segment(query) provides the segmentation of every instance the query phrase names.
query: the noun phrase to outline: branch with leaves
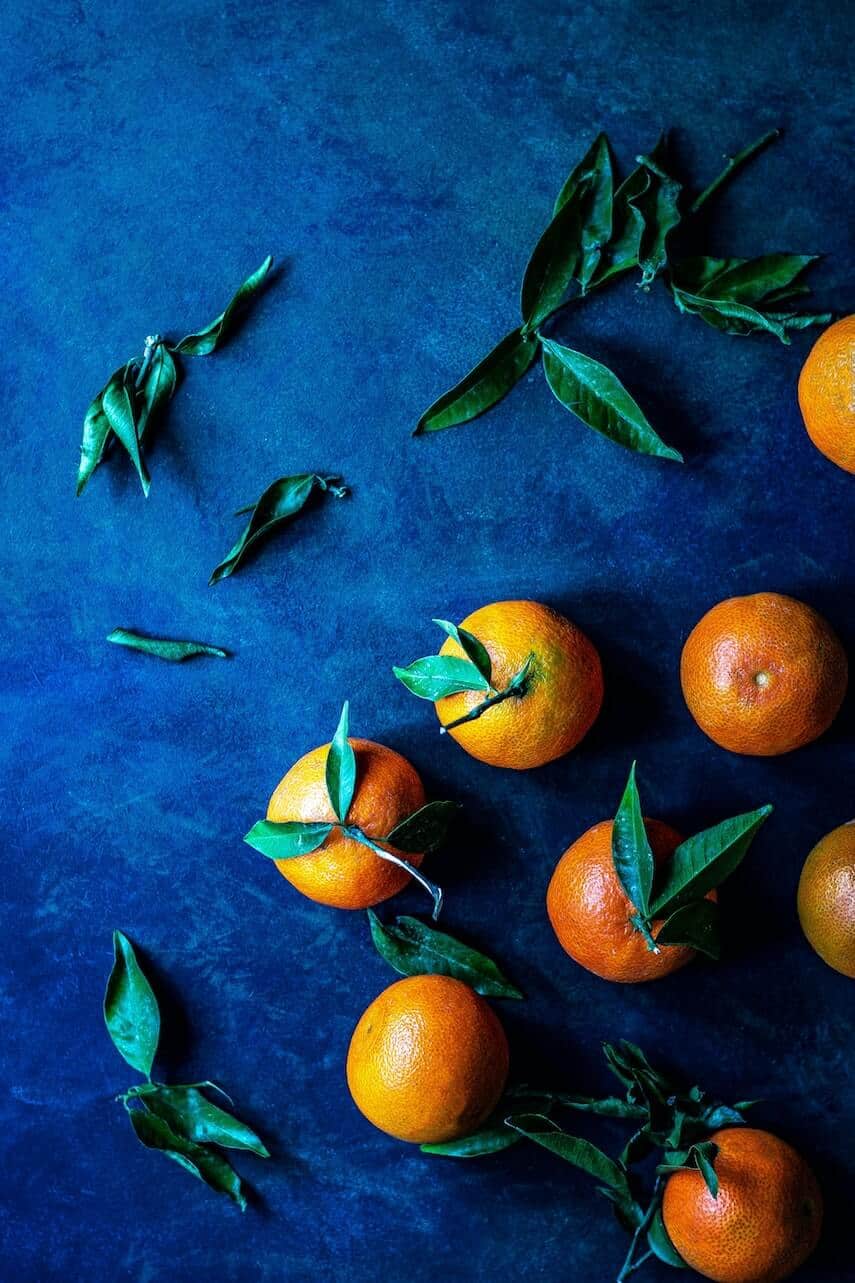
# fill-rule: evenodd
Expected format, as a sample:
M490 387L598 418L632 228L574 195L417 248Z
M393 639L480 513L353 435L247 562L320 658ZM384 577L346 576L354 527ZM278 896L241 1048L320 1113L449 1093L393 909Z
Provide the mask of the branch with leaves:
M215 351L232 330L239 313L260 290L274 262L269 255L256 271L243 282L224 311L205 327L172 344L158 334L147 336L142 357L134 357L118 368L90 404L85 416L77 481L77 495L81 494L90 478L117 440L131 458L146 497L150 489L150 478L143 454L143 440L153 420L162 414L174 394L179 378L175 358L207 355Z
M521 322L465 378L435 401L420 418L414 434L431 433L468 422L495 406L521 379L540 355L546 380L557 401L589 427L635 452L682 462L680 453L664 443L616 375L591 357L560 344L543 332L543 327L562 310L628 272L638 270L644 291L660 276L680 312L696 315L723 332L740 336L764 330L788 344L790 331L828 323L832 315L795 312L779 305L808 292L802 277L816 259L814 255L772 254L750 259L695 258L675 262L670 249L671 236L685 218L696 214L738 168L779 135L774 129L741 151L686 209L680 182L669 171L665 135L648 154L637 157L636 168L618 184L609 139L601 133L566 180L555 203L552 219L537 243L526 267L521 290Z
M328 752L325 771L326 788L331 807L336 817L334 821L319 820L275 822L268 820L258 821L243 839L255 850L275 861L296 858L318 850L332 832L337 830L381 858L398 866L419 882L432 897L434 920L440 915L443 891L398 852L426 855L444 842L452 818L459 808L455 802L435 801L426 804L396 824L389 833L379 838L371 838L357 825L347 821L357 784L356 756L349 740L349 703L345 701L339 723Z
M151 1080L151 1073L160 1038L160 1016L158 1002L127 937L119 930L114 932L114 963L104 997L104 1016L109 1035L123 1059L147 1080L130 1088L117 1098L124 1105L137 1139L148 1149L158 1150L217 1192L224 1193L244 1211L247 1205L242 1180L219 1150L228 1149L247 1151L267 1159L269 1152L254 1131L204 1094L213 1091L230 1100L212 1081L173 1086Z

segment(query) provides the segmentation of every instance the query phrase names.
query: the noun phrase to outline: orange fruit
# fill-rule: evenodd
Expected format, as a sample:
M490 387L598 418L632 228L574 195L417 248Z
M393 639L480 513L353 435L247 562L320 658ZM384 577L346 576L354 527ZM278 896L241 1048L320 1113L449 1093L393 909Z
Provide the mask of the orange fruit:
M497 1105L506 1081L509 1061L508 1043L501 1024L488 1003L464 982L444 975L417 975L393 983L369 1005L354 1030L347 1058L347 1081L356 1106L373 1125L399 1139L419 1143L438 1143L461 1137L478 1128Z
M298 890L314 901L339 908L363 909L385 900L402 890L411 875L353 839L334 829L318 850L293 858L274 861L281 874ZM381 840L399 822L425 804L425 792L417 772L404 757L384 746L364 739L349 738L356 757L356 787L347 819L372 839ZM329 744L314 749L296 762L279 783L270 800L266 818L273 822L300 821L334 822L336 818L326 790L325 773ZM417 868L421 863L423 855L396 852Z
M719 1181L718 1198L711 1197L700 1171L680 1170L667 1178L662 1209L667 1232L679 1254L695 1271L720 1283L776 1283L796 1270L814 1250L820 1235L822 1219L822 1197L815 1178L805 1160L789 1145L767 1131L739 1127L720 1130L710 1137L719 1149L713 1164Z
M498 602L479 608L459 625L475 635L488 651L492 665L492 686L502 691L523 667L530 654L533 658L522 696L512 696L486 711L480 718L450 730L452 737L473 757L491 765L521 770L537 767L566 754L580 742L598 716L603 699L603 680L600 658L593 644L573 623L543 604L525 600ZM467 713L484 700L483 692L462 692L439 699L434 706L440 721L444 726ZM440 654L464 657L463 649L451 637L441 647Z
M547 892L547 913L559 942L572 959L603 979L624 983L634 983L657 979L683 967L695 957L695 950L681 946L663 946L659 954L649 950L642 934L633 927L630 920L635 911L616 874L612 858L612 821L604 821L593 826L565 851L554 871ZM644 818L645 829L657 866L668 860L683 839L673 828L657 820ZM662 922L657 920L651 925L654 938Z
M808 942L828 965L848 977L855 978L855 820L831 831L811 851L802 870L797 899L799 919Z
M838 638L826 620L806 604L782 594L763 592L748 596L730 598L713 607L694 628L684 646L681 662L681 680L685 700L699 727L717 744L736 753L763 756L781 755L809 743L825 732L838 712L845 694L848 676L847 657Z
M837 321L822 333L808 355L801 372L798 385L798 400L807 432L817 449L841 468L855 474L855 314Z

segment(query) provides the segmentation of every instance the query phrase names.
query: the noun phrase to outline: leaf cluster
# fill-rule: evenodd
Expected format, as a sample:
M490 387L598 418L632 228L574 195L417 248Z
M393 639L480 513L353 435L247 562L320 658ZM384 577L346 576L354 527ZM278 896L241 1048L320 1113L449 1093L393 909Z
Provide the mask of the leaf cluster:
M150 1079L160 1035L160 1015L157 1000L127 937L119 930L114 932L114 962L104 997L104 1017L110 1037L123 1059L147 1080L130 1088L120 1096L138 1140L148 1149L158 1150L216 1191L224 1194L245 1211L246 1197L242 1180L221 1152L222 1148L248 1151L264 1158L270 1154L253 1129L207 1097L205 1091L226 1095L210 1081L181 1085L167 1085Z

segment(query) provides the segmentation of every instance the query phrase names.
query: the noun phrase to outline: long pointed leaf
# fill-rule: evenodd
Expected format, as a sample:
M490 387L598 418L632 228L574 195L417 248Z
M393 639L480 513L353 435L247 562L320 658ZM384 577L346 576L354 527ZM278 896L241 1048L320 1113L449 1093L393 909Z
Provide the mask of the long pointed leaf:
M492 663L488 652L480 640L471 633L449 621L438 619L432 620L450 637L458 643L465 655L475 666L489 685L492 675Z
M519 327L502 339L498 345L456 385L436 400L422 415L414 431L414 435L438 431L470 421L493 407L509 392L530 368L538 354L538 343L535 334L523 334Z
M240 1177L233 1170L227 1160L217 1153L180 1136L162 1119L143 1110L129 1110L130 1120L138 1140L147 1148L160 1151L215 1191L225 1194L243 1210L247 1207Z
M581 183L585 186L581 224L581 243L582 253L578 276L582 292L586 291L599 263L602 250L612 235L613 193L614 181L611 155L607 136L601 133L595 140L584 157L568 176L555 203L554 214L558 213L575 196Z
M704 899L682 905L667 919L655 936L657 946L687 946L705 954L716 961L720 956L719 925L719 913L717 903Z
M654 873L654 859L644 824L636 781L636 765L633 761L627 784L615 817L612 834L612 858L616 874L625 892L633 905L642 916L647 917Z
M135 1093L147 1110L163 1120L175 1132L194 1142L201 1144L215 1144L228 1148L250 1151L261 1157L269 1157L269 1152L255 1132L250 1127L222 1108L208 1100L195 1084L171 1086L157 1083L145 1085Z
M258 269L249 276L240 286L224 311L212 322L203 329L187 336L178 343L175 350L183 355L196 356L209 354L217 348L233 327L236 314L260 289L272 265L272 256L267 256Z
M252 516L240 537L225 558L213 571L209 581L211 585L233 574L238 568L247 552L260 538L268 533L277 525L293 517L300 512L321 479L315 474L298 474L278 479L268 486L252 509Z
M142 440L149 425L163 410L174 394L177 383L177 370L172 356L164 343L159 343L155 348L143 382L138 394L140 401L138 428L138 439Z
M426 804L399 822L383 840L390 845L409 854L429 853L445 841L449 825L461 808L456 802L436 800Z
M589 184L586 179L578 185L572 195L553 218L536 245L525 271L521 292L521 314L526 332L535 330L562 301L581 261L582 247L583 201Z
M738 866L746 854L754 837L773 809L769 804L755 810L724 821L688 839L677 848L667 865L664 879L650 911L657 917L667 916L686 903L703 898L708 892L721 884Z
M102 460L112 431L109 420L103 408L103 389L92 401L88 407L84 421L76 489L77 496L81 495L89 479ZM123 372L123 368L111 376L111 380Z
M132 944L120 930L113 932L114 963L107 985L103 1005L105 1022L112 1041L125 1061L144 1076L149 1077L157 1049L160 1029L160 1016L157 1000L147 979L139 966Z
M116 628L107 635L106 640L113 643L172 662L180 662L192 657L202 655L228 658L227 652L214 646L195 642L147 637L126 629Z
M312 852L321 846L334 826L330 823L291 821L279 823L265 820L256 823L244 838L245 842L258 852L273 860L295 858Z
M626 1174L620 1166L589 1141L566 1133L546 1116L537 1114L512 1114L506 1119L507 1125L566 1161L580 1168L616 1191L623 1193L628 1191Z
M138 413L133 392L135 362L129 362L121 371L114 374L102 393L102 407L114 435L119 439L132 461L139 477L144 494L149 495L151 481L140 449L139 436Z
M452 694L468 691L490 691L489 683L469 660L453 656L431 655L417 660L406 667L393 667L394 676L413 694L420 698L434 701Z
M451 976L464 982L480 994L488 997L522 999L524 995L506 978L496 964L485 955L465 945L453 937L409 916L398 917L394 923L384 924L370 908L368 914L372 938L379 953L399 973L406 976L432 974Z
M338 726L328 751L325 770L326 788L333 810L342 824L346 821L356 785L356 757L348 738L349 728L349 702L345 701L342 710Z
M639 157L639 162L645 166L650 174L650 181L646 188L634 199L634 205L644 219L644 229L641 236L637 260L642 270L642 286L646 287L667 264L667 239L670 233L681 221L679 202L681 184L663 169L666 147L664 135L659 140L651 155Z

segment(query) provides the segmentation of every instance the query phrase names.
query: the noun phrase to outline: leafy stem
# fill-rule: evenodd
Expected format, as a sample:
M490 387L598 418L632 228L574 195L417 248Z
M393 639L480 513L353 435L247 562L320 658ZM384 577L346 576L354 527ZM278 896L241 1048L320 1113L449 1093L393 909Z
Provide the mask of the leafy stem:
M624 1283L653 1253L649 1250L636 1260L634 1259L639 1243L645 1235L660 1205L663 1177L660 1173L656 1178L651 1199L641 1220L633 1233L628 1251L615 1283Z
M780 136L780 130L776 128L769 131L740 151L736 156L727 158L727 163L721 173L699 194L690 207L690 214L696 214L703 206L733 174L739 167Z
M497 690L491 686L492 693L465 714L444 725L440 728L440 733L444 734L456 727L479 718L490 709L498 705L511 697L522 698L526 693L527 685L534 656L530 654L522 667L504 690Z
M398 866L419 882L432 898L433 902L432 916L433 920L437 920L441 911L443 896L442 889L421 873L418 868L393 852L381 846L365 834L358 826L343 824L339 826L344 834L371 850L381 858Z

